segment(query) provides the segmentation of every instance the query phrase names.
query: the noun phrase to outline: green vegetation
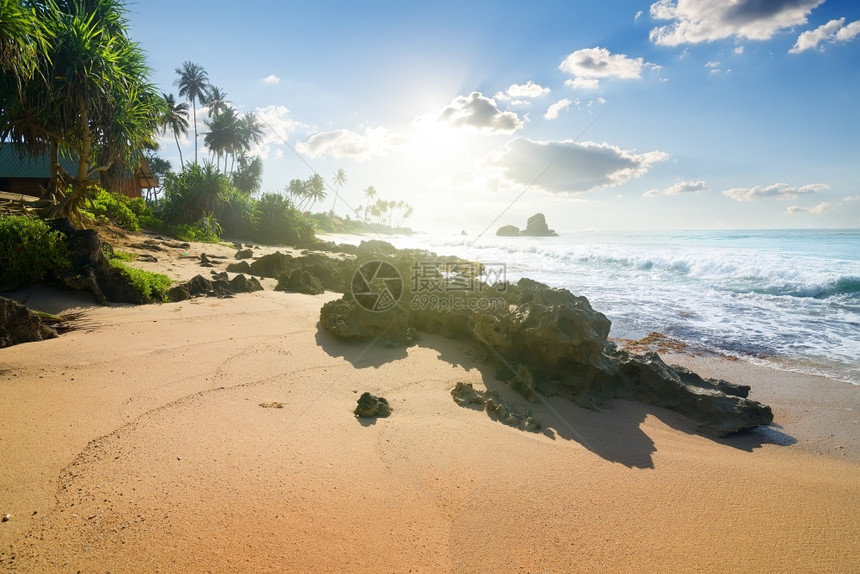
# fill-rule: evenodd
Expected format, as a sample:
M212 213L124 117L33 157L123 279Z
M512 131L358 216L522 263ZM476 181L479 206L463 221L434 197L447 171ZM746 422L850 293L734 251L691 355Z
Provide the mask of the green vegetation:
M170 287L171 281L166 275L143 270L127 266L118 258L110 258L109 262L111 266L119 270L123 275L127 277L132 287L142 295L145 299L163 302L168 302L168 296L167 294Z
M88 209L81 211L96 222L108 220L120 227L129 231L136 232L142 227L160 227L160 223L154 216L151 208L142 197L132 198L117 194L110 193L98 187L96 193L89 203Z
M79 210L93 191L93 177L100 173L114 174L136 166L137 153L148 146L152 146L164 105L150 81L142 50L128 36L124 4L119 0L65 1L58 0L49 2L2 0L2 42L4 46L0 71L0 140L21 143L30 155L50 155L52 173L49 185L38 207L44 217L68 217L82 226ZM76 161L78 166L69 174L57 160L61 154Z
M3 255L3 264L0 268L0 290L13 290L28 284L44 280L52 270L66 268L68 264L68 255L64 236L56 231L52 231L43 220L27 216L0 216L0 251Z

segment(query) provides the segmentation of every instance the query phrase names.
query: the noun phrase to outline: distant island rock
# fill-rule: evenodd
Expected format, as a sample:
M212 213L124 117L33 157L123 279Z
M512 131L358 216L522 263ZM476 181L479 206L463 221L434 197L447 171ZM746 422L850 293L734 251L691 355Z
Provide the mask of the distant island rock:
M546 237L555 236L559 235L553 230L549 229L544 214L538 213L528 218L526 228L522 230L513 225L506 225L499 228L496 233L497 236L506 236L510 237L521 236Z

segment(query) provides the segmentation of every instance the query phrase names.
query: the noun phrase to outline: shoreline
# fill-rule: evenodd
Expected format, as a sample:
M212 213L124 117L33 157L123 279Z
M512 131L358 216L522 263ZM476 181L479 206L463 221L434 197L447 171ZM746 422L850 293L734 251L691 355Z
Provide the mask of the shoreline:
M80 328L55 339L0 349L0 399L5 415L0 424L0 486L10 520L0 525L0 566L11 571L71 570L129 572L145 569L194 572L223 569L246 571L377 571L379 555L393 571L623 571L749 571L764 565L780 571L854 571L860 565L859 524L860 406L855 388L846 383L776 371L739 361L671 354L662 357L706 375L752 386L751 398L772 405L778 426L714 440L692 433L690 421L670 411L622 400L612 401L599 411L587 411L562 398L530 404L495 379L475 346L426 334L414 347L393 349L340 342L318 326L320 306L339 294L312 296L267 289L229 299L200 298L179 303L102 307L54 292L34 290L30 299L83 309ZM503 426L482 412L456 406L449 393L458 380L496 391L518 407L531 410L545 427L535 434ZM351 414L359 394L366 391L389 398L393 416L364 423ZM184 280L202 272L195 260L170 257L139 265ZM193 244L188 254L234 252L225 245Z

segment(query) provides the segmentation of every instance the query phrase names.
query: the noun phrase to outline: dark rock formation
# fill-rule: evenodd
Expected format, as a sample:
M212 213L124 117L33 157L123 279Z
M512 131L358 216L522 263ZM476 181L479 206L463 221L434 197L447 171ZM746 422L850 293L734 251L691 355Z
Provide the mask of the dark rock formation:
M538 213L529 218L527 221L527 228L521 232L521 235L528 236L557 236L557 233L549 228L546 222L544 214Z
M228 272L239 273L244 273L253 274L249 263L243 260L235 263L231 263L227 265L226 269Z
M513 225L506 225L499 228L496 233L497 236L519 236L520 232L519 228Z
M526 228L522 230L515 226L511 225L507 225L499 228L496 233L497 236L534 236L538 237L549 236L557 236L557 233L549 228L546 222L544 214L538 213L528 218Z
M386 399L382 397L377 397L365 391L360 397L354 413L358 417L363 418L388 417L391 413L391 409Z
M213 274L213 280L209 280L199 274L187 282L173 287L168 292L168 299L173 302L178 302L201 296L224 298L232 297L237 293L251 292L263 290L258 280L252 277L248 278L243 275L238 275L228 282L226 273Z
M240 260L245 259L249 259L253 258L253 251L250 249L241 249L235 254L235 258Z
M248 269L252 274L263 277L275 278L279 280L277 290L298 291L304 293L317 294L322 293L325 289L343 292L351 279L355 266L317 253L313 253L297 258L291 255L278 252L261 257L250 264ZM228 269L236 268L231 265Z
M468 407L477 407L488 412L492 417L504 424L529 431L535 431L541 429L541 423L532 417L529 412L522 412L502 401L496 391L476 391L471 383L458 382L451 392L454 401L461 406Z
M93 294L100 303L114 302L139 304L148 303L141 293L133 288L128 278L118 269L111 266L105 256L102 243L96 231L91 229L76 229L68 219L56 219L49 222L52 228L64 234L70 256L70 267L63 270L57 270L52 273L51 281L59 287L75 291L87 291Z
M667 366L656 354L637 355L619 350L607 339L611 322L602 314L592 309L586 298L527 279L521 279L517 284L483 288L480 292L448 293L448 298L486 297L486 305L450 305L444 308L400 304L384 312L370 312L358 305L351 294L323 305L320 316L322 326L340 338L373 341L388 345L410 345L421 331L477 341L486 345L494 359L498 377L532 401L538 393L564 396L584 406L595 407L612 398L623 398L640 401L676 411L692 419L700 433L716 436L772 422L772 412L768 406L744 398L750 389L718 380L703 379L689 370ZM395 258L385 259L403 272L409 269L406 252L399 252Z
M43 324L41 318L26 307L15 301L0 296L0 348L28 342L32 342L57 337L56 330Z
M312 295L318 295L324 293L325 289L319 278L308 271L296 269L292 271L281 274L276 285L275 290L280 291L289 291Z

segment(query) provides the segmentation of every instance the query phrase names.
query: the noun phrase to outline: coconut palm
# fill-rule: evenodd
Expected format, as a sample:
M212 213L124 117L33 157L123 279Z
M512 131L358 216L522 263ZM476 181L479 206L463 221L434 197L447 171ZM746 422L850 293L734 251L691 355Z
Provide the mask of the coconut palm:
M218 159L224 156L224 172L226 173L227 158L241 146L240 125L242 120L233 108L227 107L221 112L215 114L204 122L210 131L205 134L204 142Z
M345 171L342 169L338 169L333 176L333 181L335 185L335 191L334 195L333 204L330 212L330 216L334 217L336 203L340 190L347 181L347 177Z
M180 97L186 97L192 105L195 146L195 164L198 161L197 142L196 102L204 103L206 96L206 90L209 85L208 76L204 69L197 64L186 60L181 67L175 70L179 77L176 83L178 84Z
M166 108L164 114L161 119L162 133L165 133L169 129L173 132L180 157L181 166L184 170L184 162L181 147L179 143L179 136L187 134L189 125L188 118L188 104L185 102L177 103L173 94L165 94L163 96Z
M204 104L209 108L210 114L215 114L221 112L228 106L230 102L226 98L228 94L216 86L210 85L205 88L205 92L201 101Z
M241 134L246 144L246 147L249 148L251 142L258 144L262 143L264 133L263 126L254 112L248 112L244 114L240 128Z

